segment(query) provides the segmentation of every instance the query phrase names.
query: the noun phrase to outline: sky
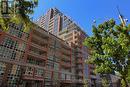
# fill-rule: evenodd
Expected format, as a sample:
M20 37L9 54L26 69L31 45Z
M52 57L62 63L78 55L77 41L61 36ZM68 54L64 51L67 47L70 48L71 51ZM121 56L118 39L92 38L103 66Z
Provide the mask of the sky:
M121 13L129 20L128 22L129 24L130 18L130 0L39 0L39 2L38 6L35 10L35 12L33 16L34 20L38 19L38 18L46 13L49 9L50 8L56 7L58 9L67 16L68 16L77 24L89 35L91 36L92 34L92 29L93 21L96 20L96 25L102 23L107 20L113 18L119 23L118 13L117 9L117 5L119 8Z

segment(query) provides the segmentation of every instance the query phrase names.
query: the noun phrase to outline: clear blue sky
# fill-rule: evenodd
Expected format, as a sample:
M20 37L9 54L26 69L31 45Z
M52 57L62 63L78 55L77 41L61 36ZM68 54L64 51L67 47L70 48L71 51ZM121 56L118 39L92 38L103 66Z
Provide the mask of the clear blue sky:
M34 19L36 19L43 15L49 8L54 7L58 8L59 10L65 14L73 19L85 32L87 32L88 35L92 35L91 29L92 23L93 25L93 20L97 20L97 24L102 22L108 19L113 18L119 22L118 17L118 13L116 7L118 5L120 9L121 13L123 13L123 14L130 22L130 0L39 0L39 4L37 8L36 7L35 12L33 16L34 16Z

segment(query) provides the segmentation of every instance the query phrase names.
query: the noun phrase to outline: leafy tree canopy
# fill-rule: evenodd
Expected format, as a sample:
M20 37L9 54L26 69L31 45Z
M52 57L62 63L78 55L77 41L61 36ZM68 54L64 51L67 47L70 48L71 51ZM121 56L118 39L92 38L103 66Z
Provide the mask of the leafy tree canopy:
M11 22L13 22L17 24L22 23L23 23L23 24L25 28L25 30L31 29L30 28L32 25L30 21L30 20L29 16L34 13L34 9L38 4L38 0L1 0L0 3L1 8L0 11L0 28L2 28L4 30L8 30L8 24Z
M128 76L128 72L130 67L130 25L124 27L121 25L116 25L115 21L112 18L111 20L104 22L104 23L97 26L93 26L93 35L85 39L84 45L91 49L91 53L90 57L88 61L88 63L96 64L96 69L94 70L98 73L103 74L110 74L114 72L114 71L118 72L121 76L121 77L124 81L126 85L127 83L126 78L130 76Z

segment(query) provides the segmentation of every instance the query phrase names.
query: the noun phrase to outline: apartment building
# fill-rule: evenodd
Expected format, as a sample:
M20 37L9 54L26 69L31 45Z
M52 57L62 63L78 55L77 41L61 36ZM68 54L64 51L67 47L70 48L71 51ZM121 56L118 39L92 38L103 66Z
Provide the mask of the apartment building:
M85 64L85 60L88 58L89 54L89 49L83 45L83 43L84 39L88 37L88 35L73 21L68 17L61 12L57 9L56 8L53 8L49 9L45 15L40 17L36 22L36 24L37 24L41 27L45 29L49 32L60 38L65 41L69 43L69 44L73 49L72 53L73 51L74 56L73 56L75 61L77 62L73 63L74 64L73 69L74 67L73 71L74 71L76 75L76 79L78 79L82 81L85 79L87 79L89 82L89 87L93 86L94 85L96 80L96 76L93 72L94 68L94 65L89 65Z
M75 45L72 46L72 43L71 45L65 41L59 38L40 27L34 24L35 25L34 29L32 29L28 32L24 32L24 28L23 25L17 25L13 23L10 23L9 28L9 30L5 32L1 28L0 31L0 87L56 87L60 87L62 84L62 87L82 87L83 85L83 79L82 81L83 75L82 70L83 66L79 66L79 71L81 68L81 74L80 72L78 77L76 72L77 68L77 63L75 59ZM80 64L83 61L79 61Z

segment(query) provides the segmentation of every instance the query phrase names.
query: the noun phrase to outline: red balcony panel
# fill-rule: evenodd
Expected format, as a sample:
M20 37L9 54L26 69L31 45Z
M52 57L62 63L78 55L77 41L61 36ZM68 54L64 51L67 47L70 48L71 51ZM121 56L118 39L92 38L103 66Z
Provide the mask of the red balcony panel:
M36 58L38 58L42 60L46 60L47 56L41 55L38 54L33 52L34 51L30 51L29 50L28 55L32 56Z
M37 80L42 80L43 82L44 78L43 76L34 76L34 79Z
M47 51L47 48L42 46L40 46L34 43L31 43L31 47L32 46L38 49L45 51Z
M27 75L23 75L23 77L22 78L26 80L36 80L43 81L44 79L40 77L35 77Z
M77 62L77 64L81 64L85 62L84 61L80 59L78 59Z
M59 63L62 64L60 65L67 68L71 68L71 64L69 62L67 63L63 62Z
M34 80L33 75L23 75L23 77L21 78L28 80L33 80L33 78Z
M63 54L61 56L61 60L70 61L71 61L70 57L67 56Z
M73 83L73 81L71 80L61 80L61 83Z
M43 43L48 44L48 43L47 39L43 39L42 37L38 37L38 36L34 34L33 36L32 34L32 38L33 38Z

